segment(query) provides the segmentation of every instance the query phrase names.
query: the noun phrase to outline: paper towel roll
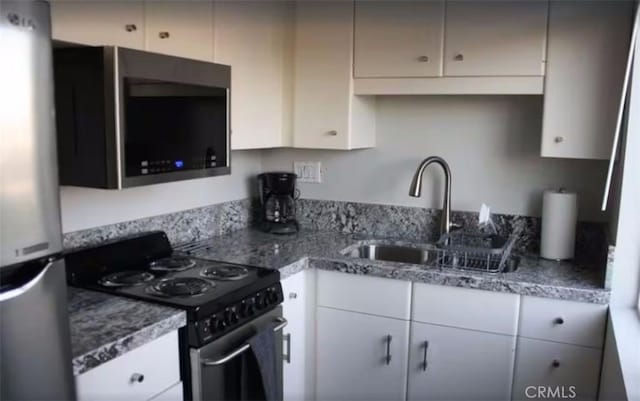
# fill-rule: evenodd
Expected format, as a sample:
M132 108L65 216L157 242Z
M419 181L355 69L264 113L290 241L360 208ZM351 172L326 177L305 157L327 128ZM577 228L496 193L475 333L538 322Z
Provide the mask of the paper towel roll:
M575 237L577 217L577 195L573 193L561 191L545 191L543 198L542 223L541 232L541 244L540 253L542 258L557 260L572 259L574 255Z

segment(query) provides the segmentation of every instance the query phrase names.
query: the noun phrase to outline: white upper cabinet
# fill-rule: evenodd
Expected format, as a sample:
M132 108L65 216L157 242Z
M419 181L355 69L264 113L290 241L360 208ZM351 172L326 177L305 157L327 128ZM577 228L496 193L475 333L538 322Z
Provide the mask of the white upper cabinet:
M52 37L58 40L91 45L113 45L137 49L144 49L144 3L140 1L117 2L109 1L88 1L55 1L51 2Z
M595 159L608 159L610 155L628 51L632 20L633 2L621 1L558 2L554 1L550 5L548 55L543 112L543 130L541 152L542 157L553 157Z
M455 1L451 0L446 3L444 70L445 76L544 76L548 2L539 0L527 1L514 0L508 1Z
M215 61L232 67L231 125L232 129L232 149L270 148L290 145L291 117L292 49L293 3L281 1L229 1L215 3Z
M294 83L293 146L301 148L350 149L375 146L375 98L370 98L354 96L352 71L353 65L354 5L353 1L296 1L294 60Z
M145 49L155 52L208 61L213 61L213 3L208 1L145 1L146 28L145 43Z
M355 33L354 44L355 48L354 73L355 78L396 77L430 77L442 75L442 63L445 1L356 1L355 12Z
M78 0L76 1L56 1L52 3L52 34L54 39L91 45L106 45L119 46L209 61L213 61L213 3L209 1L100 1Z

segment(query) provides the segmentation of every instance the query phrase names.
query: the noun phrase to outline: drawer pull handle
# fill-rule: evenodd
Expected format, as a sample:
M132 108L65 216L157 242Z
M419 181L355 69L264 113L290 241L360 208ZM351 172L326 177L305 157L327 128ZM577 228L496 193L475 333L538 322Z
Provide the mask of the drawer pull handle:
M335 130L332 130L327 133L330 136L337 136L338 134L339 133Z
M292 292L290 293L289 294L289 299L296 299L297 297L297 293L293 292Z
M163 32L159 32L159 38L164 39L166 39L170 37L170 33L166 31L161 31Z
M557 368L560 366L560 361L556 359L552 361L552 367Z
M418 57L418 61L421 62L429 62L429 57L425 55L426 56L422 56Z
M558 317L554 319L554 324L559 325L565 324L564 323L564 319L562 317Z
M426 371L428 366L427 355L429 344L429 342L424 340L423 349L424 347L423 358L422 370L425 371Z
M144 375L139 373L135 373L131 376L130 381L130 383L140 383L144 381Z
M286 333L288 334L284 334L283 338L286 343L286 352L283 357L284 361L289 364L291 364L291 333Z
M463 61L464 59L464 55L462 54L457 54L456 56L455 54L454 60L457 61Z
M128 32L133 32L137 30L137 26L134 24L126 24L125 26L125 30Z
M385 363L386 365L390 365L390 364L392 357L390 349L392 338L392 336L391 335L387 335L385 338L386 346L386 350Z

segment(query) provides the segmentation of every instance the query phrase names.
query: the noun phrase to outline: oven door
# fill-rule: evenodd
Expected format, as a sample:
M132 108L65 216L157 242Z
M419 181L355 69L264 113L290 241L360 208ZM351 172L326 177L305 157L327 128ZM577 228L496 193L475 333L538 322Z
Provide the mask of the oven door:
M278 307L266 314L261 316L201 348L190 350L191 380L192 400L197 401L223 400L227 401L240 400L245 401L242 374L244 354L251 351L250 347L246 346L246 341L259 330L270 327L276 330L275 337L277 364L277 378L280 388L279 394L282 394L282 328L286 325L286 321L282 317L282 306ZM259 376L249 379L255 381L262 380Z

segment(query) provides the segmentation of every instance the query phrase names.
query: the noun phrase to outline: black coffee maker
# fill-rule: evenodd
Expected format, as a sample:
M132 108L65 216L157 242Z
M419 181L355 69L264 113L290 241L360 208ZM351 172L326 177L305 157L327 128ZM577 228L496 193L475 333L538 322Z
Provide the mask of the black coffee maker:
M297 177L294 173L278 172L271 172L258 175L258 179L260 198L262 210L262 228L265 232L277 234L291 234L299 232L299 225L296 219L296 207L295 203L299 196L299 192L295 187Z

